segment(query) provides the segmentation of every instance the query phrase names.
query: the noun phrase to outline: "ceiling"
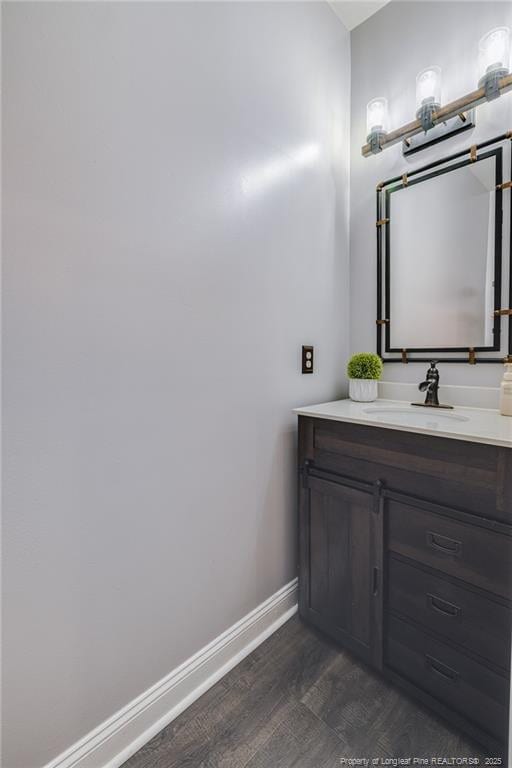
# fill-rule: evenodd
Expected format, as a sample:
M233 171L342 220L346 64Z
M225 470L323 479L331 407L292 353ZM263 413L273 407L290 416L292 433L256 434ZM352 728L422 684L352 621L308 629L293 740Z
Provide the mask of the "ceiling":
M387 4L388 0L328 0L329 4L348 30L352 30Z

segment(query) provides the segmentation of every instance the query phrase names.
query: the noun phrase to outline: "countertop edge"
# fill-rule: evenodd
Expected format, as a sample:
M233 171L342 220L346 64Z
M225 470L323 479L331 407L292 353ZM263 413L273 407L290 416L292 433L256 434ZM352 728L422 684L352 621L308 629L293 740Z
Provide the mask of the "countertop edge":
M387 423L366 418L361 418L350 416L332 414L320 413L313 410L316 406L308 406L291 409L297 415L320 419L330 420L386 429L390 430L408 432L415 434L421 434L466 442L478 443L488 445L504 448L512 449L512 440L509 441L480 435L448 432L441 430L432 430L426 427L417 426L413 427L408 425ZM472 409L484 411L488 409ZM462 407L461 410L467 410Z

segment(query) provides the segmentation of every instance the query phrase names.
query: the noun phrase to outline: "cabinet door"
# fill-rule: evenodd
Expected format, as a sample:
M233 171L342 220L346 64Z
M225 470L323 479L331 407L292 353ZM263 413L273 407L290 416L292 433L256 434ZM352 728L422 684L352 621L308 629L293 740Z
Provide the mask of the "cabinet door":
M379 667L382 663L382 514L379 494L362 490L339 483L308 476L301 489L300 522L299 611L304 619L314 624L361 657Z

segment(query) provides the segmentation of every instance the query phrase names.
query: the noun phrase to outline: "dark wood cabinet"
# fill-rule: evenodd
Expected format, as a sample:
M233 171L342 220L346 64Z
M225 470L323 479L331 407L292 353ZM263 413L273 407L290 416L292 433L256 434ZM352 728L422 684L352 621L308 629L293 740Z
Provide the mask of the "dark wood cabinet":
M300 494L299 611L304 620L316 626L486 747L490 754L503 754L506 748L508 733L512 612L512 451L505 448L334 421L299 415L299 482Z
M376 605L379 601L377 597L381 586L381 570L375 554L380 549L382 536L379 517L375 510L375 496L370 492L344 484L310 476L304 486L304 502L301 508L301 529L302 535L301 558L301 614L311 622L356 652L367 661L374 660L379 649L375 642Z

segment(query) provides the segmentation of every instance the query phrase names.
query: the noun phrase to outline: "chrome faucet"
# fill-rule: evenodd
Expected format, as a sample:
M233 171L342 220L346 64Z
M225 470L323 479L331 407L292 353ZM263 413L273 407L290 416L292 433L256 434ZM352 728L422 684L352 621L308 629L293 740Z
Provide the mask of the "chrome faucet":
M412 403L412 405L419 406L438 408L452 409L453 406L440 404L438 396L440 375L437 367L437 361L432 361L426 375L426 379L418 385L419 390L426 393L426 395L424 403Z

